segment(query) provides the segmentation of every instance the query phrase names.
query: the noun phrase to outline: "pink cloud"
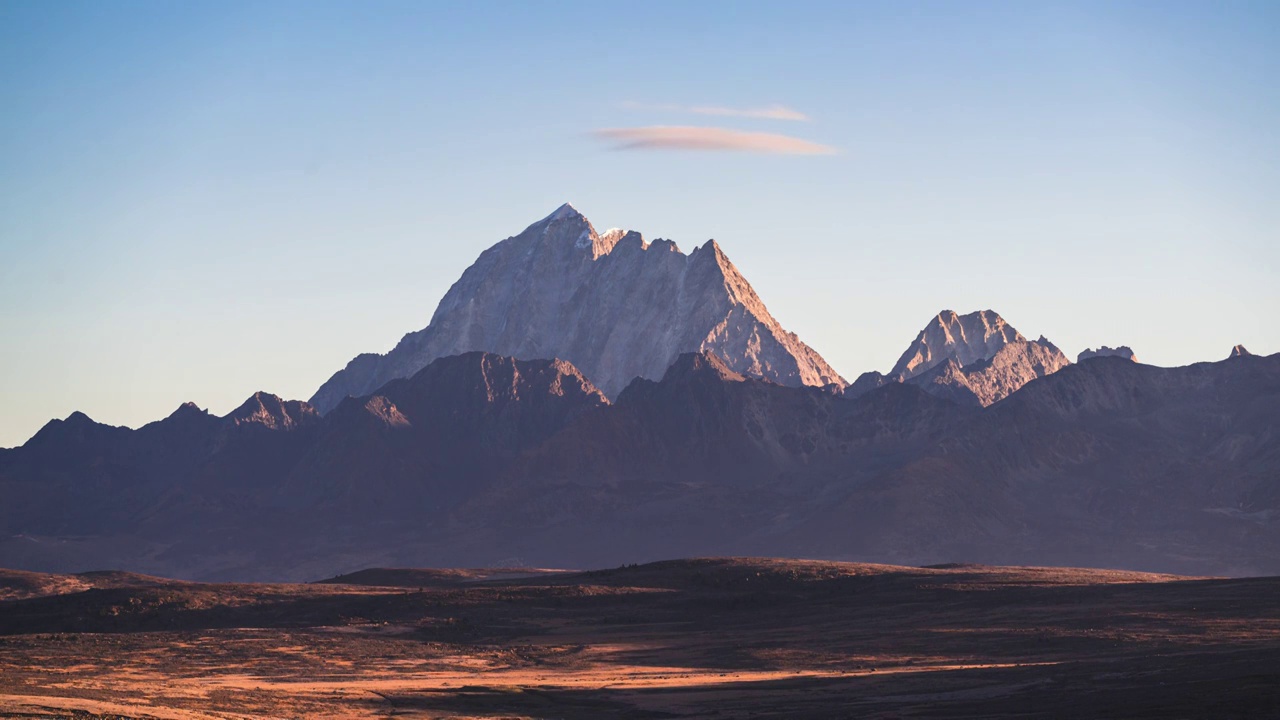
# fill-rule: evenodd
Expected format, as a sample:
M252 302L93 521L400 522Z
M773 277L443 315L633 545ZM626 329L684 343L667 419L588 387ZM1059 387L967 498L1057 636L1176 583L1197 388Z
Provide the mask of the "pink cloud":
M614 142L614 149L625 150L671 149L678 150L734 151L776 154L805 155L826 155L838 153L836 148L781 134L737 131L725 128L681 126L649 126L645 127L601 129L594 132L595 136Z

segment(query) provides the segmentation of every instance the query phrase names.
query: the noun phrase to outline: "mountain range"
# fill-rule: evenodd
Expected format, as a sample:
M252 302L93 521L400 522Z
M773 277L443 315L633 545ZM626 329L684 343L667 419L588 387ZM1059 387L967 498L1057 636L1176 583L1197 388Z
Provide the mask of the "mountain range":
M49 423L21 447L0 452L0 566L57 571L110 567L195 579L309 579L370 566L596 566L690 555L782 555L917 564L951 562L1082 565L1203 574L1280 573L1280 354L1262 358L1237 347L1224 361L1168 369L1139 364L1129 348L1090 350L1075 365L1047 339L1028 340L993 311L941 313L927 324L888 373L865 373L849 385L810 347L781 327L714 241L685 256L673 243L619 230L600 232L568 205L483 253L446 295L426 328L408 335L386 355L360 355L303 403L257 392L227 416L216 417L189 403L137 431L97 423L80 413Z

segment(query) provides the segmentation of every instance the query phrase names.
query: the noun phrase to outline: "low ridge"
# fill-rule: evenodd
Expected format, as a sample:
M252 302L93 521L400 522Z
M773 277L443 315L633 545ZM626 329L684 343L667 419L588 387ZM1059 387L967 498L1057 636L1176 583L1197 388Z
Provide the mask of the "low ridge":
M226 417L233 425L258 425L272 429L289 429L313 422L318 419L318 414L312 405L299 401L287 401L273 394L257 391Z

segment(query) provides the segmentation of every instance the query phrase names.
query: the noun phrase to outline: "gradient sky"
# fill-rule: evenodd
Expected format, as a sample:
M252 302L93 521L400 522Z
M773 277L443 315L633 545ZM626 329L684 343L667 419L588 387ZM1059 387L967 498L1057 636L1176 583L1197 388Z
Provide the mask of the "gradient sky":
M49 419L81 409L100 422L138 426L189 400L222 415L258 389L303 399L359 351L387 351L405 333L425 326L440 296L481 251L570 201L601 229L620 225L691 248L714 236L778 317L850 379L869 369L885 371L937 311L993 308L1027 336L1046 335L1072 357L1086 346L1130 344L1145 363L1172 365L1223 358L1237 342L1258 353L1280 352L1280 2L799 3L57 2L0 2L0 447L21 444Z

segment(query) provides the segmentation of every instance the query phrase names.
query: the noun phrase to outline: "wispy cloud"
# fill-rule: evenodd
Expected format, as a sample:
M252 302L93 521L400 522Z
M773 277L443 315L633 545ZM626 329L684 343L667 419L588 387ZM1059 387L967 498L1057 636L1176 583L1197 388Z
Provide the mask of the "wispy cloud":
M781 134L750 132L714 127L668 126L651 126L645 127L601 129L594 132L596 136L613 143L614 150L678 150L737 151L776 154L805 155L826 155L838 153L836 148Z
M689 106L674 104L649 104L633 102L625 102L620 105L626 109L732 117L808 122L810 118L803 113L788 107L777 104L759 108L736 108L709 105Z
M689 110L695 114L793 121L808 122L810 117L798 111L781 105L773 105L765 108L757 108L739 109L716 106L704 106L693 107Z

